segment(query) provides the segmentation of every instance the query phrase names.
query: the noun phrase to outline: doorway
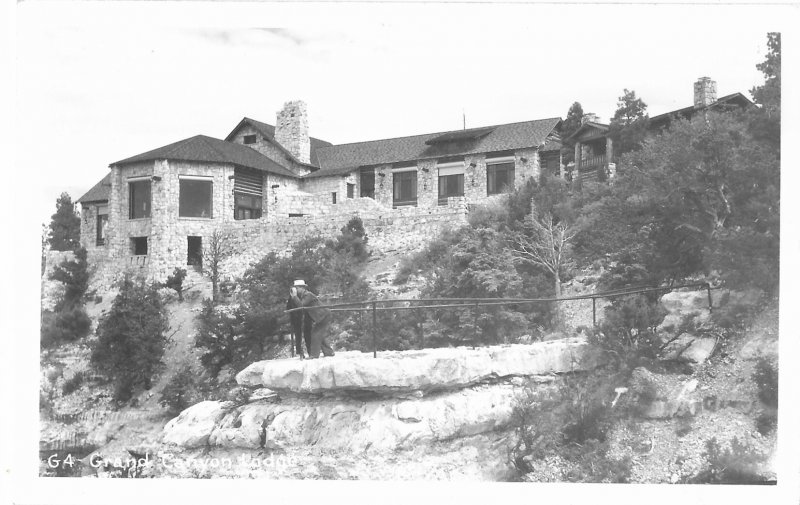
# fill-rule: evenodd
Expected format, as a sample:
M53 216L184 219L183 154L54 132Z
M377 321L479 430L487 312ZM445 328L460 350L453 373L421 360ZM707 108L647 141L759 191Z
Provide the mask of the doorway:
M202 237L198 236L188 236L187 259L187 265L194 266L198 270L202 270Z

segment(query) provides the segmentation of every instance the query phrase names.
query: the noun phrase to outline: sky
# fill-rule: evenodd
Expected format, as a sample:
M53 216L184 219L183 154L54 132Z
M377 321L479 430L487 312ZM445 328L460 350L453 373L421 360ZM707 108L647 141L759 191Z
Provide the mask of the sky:
M223 139L245 115L274 125L275 115L285 101L300 99L308 104L311 135L336 144L441 131L470 127L563 116L574 101L608 121L624 89L633 89L647 104L651 115L691 105L693 81L707 75L718 82L718 95L748 91L764 79L755 66L766 54L766 32L774 27L774 17L747 6L701 7L676 6L423 4L405 5L322 4L201 6L92 3L72 5L71 9L54 9L55 5L32 2L17 4L17 136L18 168L33 178L38 194L37 218L48 223L59 194L65 190L76 200L107 173L108 164L200 133Z

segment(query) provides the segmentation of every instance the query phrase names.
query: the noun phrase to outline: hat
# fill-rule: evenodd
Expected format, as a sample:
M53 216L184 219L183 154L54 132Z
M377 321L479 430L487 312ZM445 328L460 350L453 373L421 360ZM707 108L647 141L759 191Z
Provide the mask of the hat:
M296 287L307 287L306 282L305 284L304 280L298 279L296 280L294 280L293 286Z

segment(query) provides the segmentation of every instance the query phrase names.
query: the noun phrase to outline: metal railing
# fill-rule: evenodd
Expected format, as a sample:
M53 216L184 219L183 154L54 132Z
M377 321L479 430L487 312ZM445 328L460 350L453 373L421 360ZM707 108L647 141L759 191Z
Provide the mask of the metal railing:
M590 294L556 298L452 298L372 300L324 305L316 306L328 309L332 312L356 312L372 314L372 332L373 356L377 359L377 312L390 311L435 309L473 309L473 339L476 335L478 314L480 307L485 307L509 305L517 305L574 301L592 299L592 320L593 326L597 327L597 298L614 298L644 293L669 292L685 288L696 288L707 292L709 313L713 312L712 304L711 285L706 282L697 282L678 285L659 287L629 287ZM403 302L410 305L397 307L378 306ZM288 313L308 310L303 307L284 310ZM292 332L292 357L295 349L294 335ZM422 338L424 343L424 334Z

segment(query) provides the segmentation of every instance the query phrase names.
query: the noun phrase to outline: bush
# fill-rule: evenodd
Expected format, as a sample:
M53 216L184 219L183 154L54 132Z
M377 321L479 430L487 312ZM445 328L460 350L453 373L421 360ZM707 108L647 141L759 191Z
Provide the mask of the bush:
M70 379L66 380L62 388L62 395L65 396L70 394L80 388L84 381L83 374L78 373Z
M369 256L368 245L368 238L365 232L361 218L356 216L350 219L346 225L340 229L340 234L328 245L335 251L341 253L345 253L357 262L363 262L367 260Z
M162 406L167 407L170 415L177 415L192 404L193 396L193 386L196 376L190 366L184 365L175 372L162 391L159 402Z
M187 273L186 269L176 267L173 272L166 280L164 284L165 287L175 290L178 295L179 301L183 301L183 281L185 280Z
M757 418L756 423L757 430L762 436L767 436L777 428L777 412L774 410L770 410L761 413Z
M576 464L566 474L566 481L576 483L629 483L632 466L632 459L629 455L619 459L613 459L608 456L609 443L591 439L584 445L575 445L568 447L564 450L564 458Z
M73 307L60 312L42 311L41 322L40 344L43 349L59 345L66 342L73 342L88 335L91 329L91 319L83 308L79 307Z
M663 320L666 313L659 303L656 296L647 296L640 294L617 298L612 301L610 306L605 308L605 317L600 327L601 331L594 334L593 341L610 354L615 360L618 367L634 368L643 362L656 358L660 345L655 329Z
M59 266L55 267L49 279L62 282L66 288L63 297L56 305L55 310L59 311L73 308L82 304L82 299L88 288L89 277L87 259L87 252L85 248L80 248L75 251L75 260L64 260Z
M758 453L752 448L740 442L737 437L732 440L729 448L722 450L718 441L715 437L706 441L706 448L704 455L708 463L708 468L692 478L689 482L698 483L729 484L756 484L765 483L765 478L759 474L759 466L765 459L764 455Z
M218 307L209 299L204 299L200 314L197 316L198 330L195 346L202 349L200 360L205 369L215 378L224 366L231 365L235 368L241 368L246 362L260 359L260 355L263 350L260 339L252 339L243 334L244 316L238 311L227 311Z
M778 370L768 358L762 357L756 362L756 366L752 377L758 389L758 398L767 406L773 408L778 408Z
M113 379L115 390L115 400L126 401L132 396L136 387L141 386L149 388L153 376L160 370L167 341L166 333L169 328L168 317L156 287L145 285L143 281L135 282L127 274L121 283L120 290L113 302L110 311L100 321L97 332L98 338L92 351L91 362L102 372Z
M510 453L510 459L520 473L526 473L532 470L527 458L543 458L550 454L556 453L577 465L577 470L566 477L575 482L626 482L630 473L630 460L606 460L608 445L606 434L612 424L622 413L607 406L604 400L613 397L613 387L621 383L619 376L599 370L591 374L575 374L564 378L554 389L540 390L526 389L524 393L516 402L512 411L512 424L515 428L516 442ZM533 388L542 388L540 384Z

